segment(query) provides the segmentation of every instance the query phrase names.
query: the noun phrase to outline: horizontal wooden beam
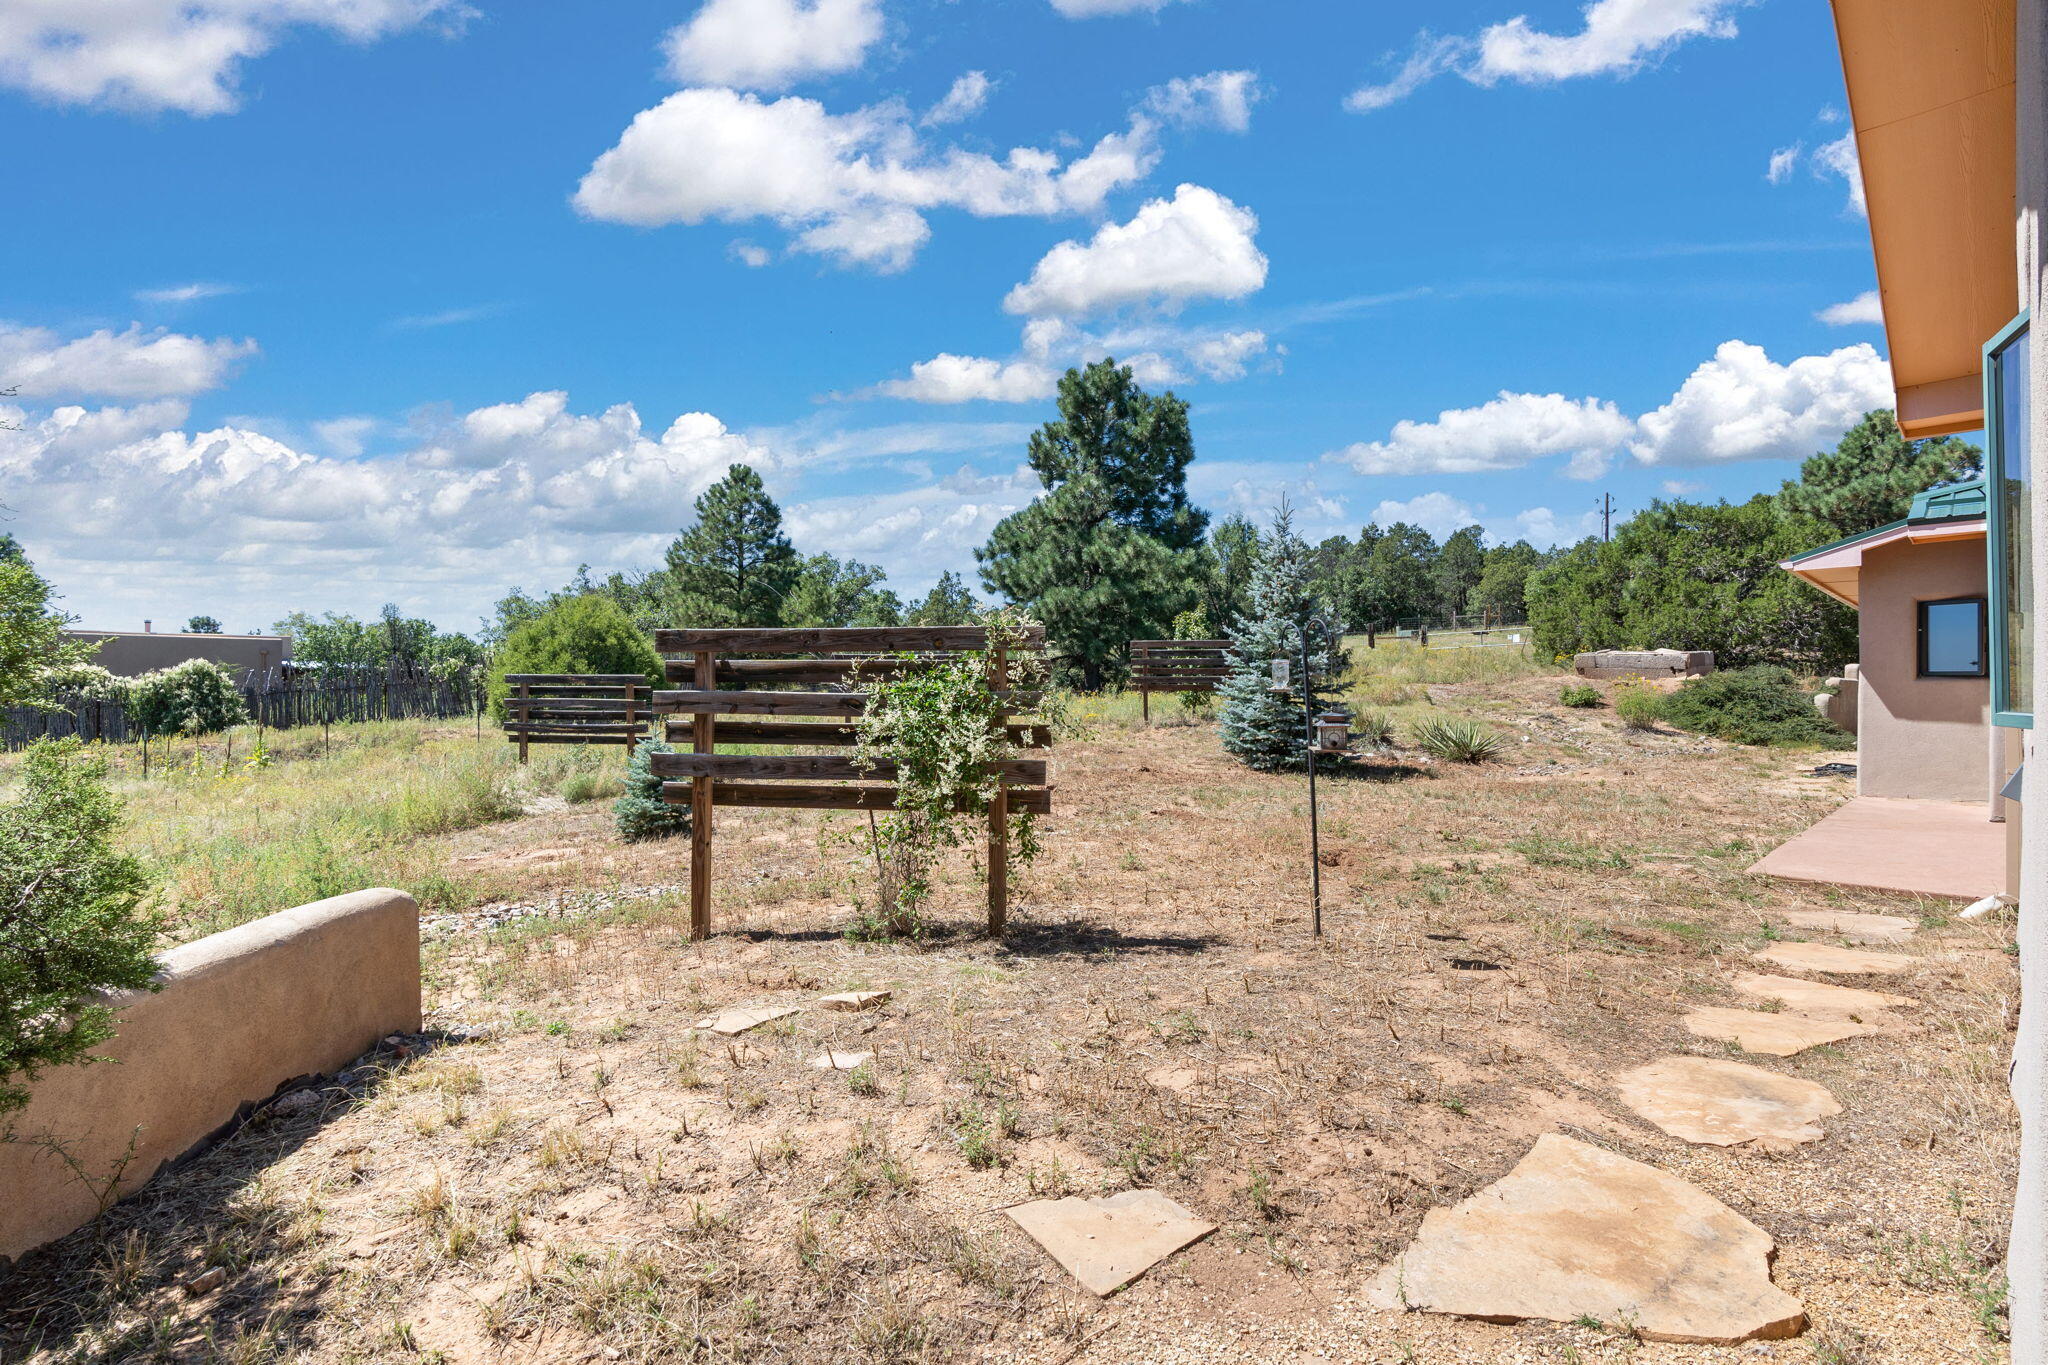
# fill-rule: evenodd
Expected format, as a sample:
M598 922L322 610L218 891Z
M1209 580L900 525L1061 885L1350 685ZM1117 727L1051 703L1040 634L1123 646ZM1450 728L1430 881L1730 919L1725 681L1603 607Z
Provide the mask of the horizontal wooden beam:
M641 714L646 714L651 707L647 698L636 698L630 704L625 697L574 697L510 696L505 699L506 706L515 708L524 707L535 709L547 708L565 713L593 713L614 712L623 715L630 705Z
M552 732L523 733L507 733L506 738L510 743L545 744L554 743L596 745L618 745L622 747L640 737L633 735L601 735L567 734Z
M895 809L896 789L885 786L842 786L777 783L750 784L715 781L711 790L714 805L782 809L818 809L887 811ZM1006 793L1009 809L1016 813L1048 814L1052 808L1050 788L1017 788ZM663 800L670 804L686 804L692 799L692 783L674 782L663 785Z
M731 754L670 753L653 755L650 771L663 778L792 779L860 781L892 781L898 776L897 764L880 760L871 767L862 767L854 757L837 755L752 756ZM1043 785L1047 779L1046 759L1018 759L995 762L989 766L1007 783Z
M929 655L909 658L871 656L860 659L721 659L716 662L716 678L719 683L828 683L845 681L856 674L863 679L890 678L931 671L952 662L957 656ZM694 680L693 660L670 660L665 666L669 681L682 682Z
M676 690L654 692L652 699L653 710L667 714L714 715L737 714L785 715L829 717L856 717L865 713L868 697L859 693ZM1043 694L1035 691L999 691L995 695L1002 703L1015 710L1028 710L1042 703Z
M1231 646L1233 642L1226 639L1214 639L1210 640L1131 640L1130 644L1133 649L1162 650L1201 649L1225 649Z
M1204 682L1156 682L1140 685L1135 685L1132 690L1157 693L1174 692L1213 693L1219 690L1218 684Z
M681 654L702 651L733 654L882 653L901 650L981 651L987 647L987 633L984 627L905 627L865 628L782 628L657 629L654 633L656 650L663 654ZM1029 627L1024 629L1022 648L1035 648L1043 643L1043 628Z
M647 678L643 675L545 674L506 674L503 681L511 685L556 685L585 687L606 686L621 688L628 684L647 685Z
M828 724L799 721L720 721L716 729L717 742L727 745L778 745L822 747L850 747L856 742L855 729L851 724ZM1007 741L1020 747L1046 749L1052 746L1051 727L1046 725L1010 724L1005 726ZM670 743L693 743L693 721L669 721L665 729Z
M513 720L502 727L505 733L511 736L549 734L617 739L622 742L628 738L642 736L645 732L641 727L618 724L589 725L547 721L518 722Z

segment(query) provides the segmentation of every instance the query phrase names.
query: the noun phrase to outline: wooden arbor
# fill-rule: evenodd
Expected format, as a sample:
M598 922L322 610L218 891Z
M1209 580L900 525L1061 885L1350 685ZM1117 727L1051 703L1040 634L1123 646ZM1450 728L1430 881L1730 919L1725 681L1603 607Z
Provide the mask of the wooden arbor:
M629 754L644 735L645 724L652 717L647 679L644 675L509 674L505 730L508 740L518 745L520 763L527 763L529 744L622 744Z
M794 753L766 756L718 753L718 744L796 748L850 748L856 743L854 720L866 711L867 695L850 689L857 666L868 677L924 668L964 651L988 650L987 631L979 627L892 627L819 629L667 629L654 632L670 682L688 683L691 689L654 693L655 711L688 719L668 722L668 741L691 744L691 753L654 755L651 771L665 778L664 800L692 804L691 937L709 935L712 819L717 806L844 810L890 810L897 802L887 766L862 770L852 756ZM987 819L988 921L991 934L1002 934L1008 908L1009 813L1047 813L1051 806L1045 758L1005 761ZM988 651L989 684L1014 707L1001 716L1009 741L1021 748L1049 749L1050 727L1016 720L1037 704L1037 693L1011 692L1007 649ZM760 690L767 686L839 686L838 691ZM1043 649L1042 630L1028 630L1023 649Z
M1214 693L1227 674L1226 652L1232 642L1222 639L1207 640L1131 640L1132 684L1141 692L1143 717L1148 723L1150 696L1153 692L1185 692Z

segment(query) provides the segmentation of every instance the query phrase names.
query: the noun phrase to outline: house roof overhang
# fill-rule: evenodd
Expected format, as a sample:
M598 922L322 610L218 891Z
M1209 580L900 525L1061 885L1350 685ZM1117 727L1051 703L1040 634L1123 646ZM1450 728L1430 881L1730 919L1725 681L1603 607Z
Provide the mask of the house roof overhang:
M1832 0L1866 198L1901 428L1913 438L1977 429L1983 425L1981 347L2019 311L2014 228L2016 163L2015 80L2016 0Z
M1988 522L1982 517L1931 522L1899 521L1823 546L1782 562L1779 566L1829 596L1853 608L1858 607L1860 595L1860 571L1864 556L1873 549L1900 543L1917 544L1986 538Z

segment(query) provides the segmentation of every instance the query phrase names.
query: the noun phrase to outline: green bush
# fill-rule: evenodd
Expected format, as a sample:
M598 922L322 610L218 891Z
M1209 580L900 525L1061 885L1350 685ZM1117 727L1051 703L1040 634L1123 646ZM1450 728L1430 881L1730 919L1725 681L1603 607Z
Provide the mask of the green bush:
M1483 723L1460 718L1434 718L1418 724L1413 733L1413 745L1434 756L1447 761L1476 763L1498 758L1505 746L1504 736Z
M129 720L150 733L195 735L216 732L247 721L248 715L230 670L212 660L194 659L129 680L127 701Z
M26 1105L29 1085L43 1068L86 1060L91 1049L114 1034L113 1011L87 1000L95 990L149 988L156 973L152 950L159 920L142 909L146 883L139 862L113 848L121 810L106 786L106 763L82 756L80 741L70 739L33 745L22 762L15 797L0 806L0 1118Z
M1629 684L1617 689L1615 695L1615 711L1626 727L1633 730L1649 730L1654 728L1658 721L1667 717L1668 705L1666 696L1652 688L1641 684Z
M629 762L623 784L624 790L613 804L615 826L622 840L632 842L689 833L692 826L691 807L687 804L668 804L662 798L663 779L651 772L652 755L676 752L669 744L649 739L637 745Z
M510 690L504 679L507 674L643 674L651 685L660 686L663 671L649 635L636 627L615 600L594 593L561 602L510 631L494 658L489 687L490 715L502 725L506 718L506 698Z
M1689 683L1665 699L1664 717L1683 729L1739 743L1760 745L1777 744L1843 749L1854 747L1854 739L1815 711L1810 697L1787 669L1767 664L1712 673Z
M1375 748L1389 747L1394 741L1394 724L1388 713L1382 710L1367 710L1358 713L1352 718L1351 729L1355 744Z
M1601 701L1601 694L1599 689L1590 683L1567 684L1561 691L1559 701L1566 707L1579 709L1597 707Z

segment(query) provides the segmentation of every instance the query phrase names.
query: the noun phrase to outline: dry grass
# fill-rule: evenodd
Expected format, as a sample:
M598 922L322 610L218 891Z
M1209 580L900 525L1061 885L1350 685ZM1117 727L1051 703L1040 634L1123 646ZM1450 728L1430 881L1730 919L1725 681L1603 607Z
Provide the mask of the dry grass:
M1626 733L1606 714L1565 711L1544 671L1494 681L1444 682L1419 667L1367 674L1422 693L1391 705L1486 719L1510 737L1504 761L1421 772L1394 766L1323 786L1326 938L1308 937L1303 784L1235 767L1200 727L1132 728L1109 703L1089 739L1062 750L1046 858L1025 876L1007 943L977 936L978 870L965 857L944 869L937 938L916 948L852 946L836 935L867 864L847 817L721 812L716 938L690 945L677 896L685 849L613 844L600 811L567 807L425 840L445 863L535 905L595 881L612 890L596 912L441 932L430 965L434 1024L491 1026L492 1037L367 1066L317 1111L260 1121L91 1229L35 1257L0 1296L0 1357L37 1361L393 1360L1102 1361L1735 1361L1739 1352L1642 1343L1594 1324L1497 1326L1369 1310L1358 1291L1431 1210L1498 1178L1545 1131L1565 1131L1689 1178L1778 1238L1778 1280L1808 1303L1816 1331L1766 1359L2003 1360L1992 1281L2010 1189L2014 1131L2002 1071L2016 982L2001 926L1948 922L1949 905L1755 880L1742 871L1762 850L1831 809L1846 783L1788 780L1803 761L1675 735ZM1611 1094L1614 1073L1665 1052L1714 1052L1677 1025L1692 1002L1737 1003L1727 983L1792 908L1869 908L1927 916L1915 972L1884 987L1915 997L1918 1033L1858 1040L1768 1065L1830 1085L1847 1105L1825 1141L1784 1159L1688 1147L1640 1123ZM1105 1304L1082 1293L997 1211L1021 1199L1157 1186L1222 1228ZM701 1011L851 989L895 991L878 1013L805 1013L731 1040L691 1033ZM865 1075L811 1071L804 1062L825 1049L874 1051ZM210 1263L229 1267L223 1289L193 1300L181 1288Z

